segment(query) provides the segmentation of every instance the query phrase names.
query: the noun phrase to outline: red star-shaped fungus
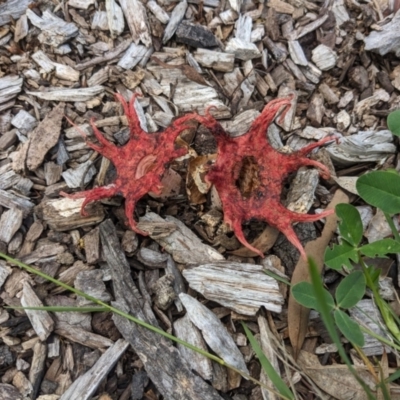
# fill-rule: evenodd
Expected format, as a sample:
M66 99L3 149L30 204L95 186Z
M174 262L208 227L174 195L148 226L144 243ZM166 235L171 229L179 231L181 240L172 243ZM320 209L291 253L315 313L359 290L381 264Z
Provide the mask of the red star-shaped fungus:
M301 214L290 211L281 204L281 195L283 182L287 175L304 165L318 167L323 178L328 178L330 174L328 169L322 164L306 157L313 149L327 142L332 140L332 136L307 146L300 150L291 154L283 154L274 149L267 140L266 133L268 127L281 107L285 107L282 116L288 111L292 98L281 98L272 101L266 105L260 116L255 120L246 134L234 138L230 137L219 123L206 111L205 118L196 114L186 115L186 119L194 119L207 127L216 138L218 149L217 161L211 168L206 177L216 187L222 202L224 213L224 221L230 225L239 241L245 246L262 257L264 256L259 250L248 243L242 231L242 223L253 218L264 221L281 231L287 238L300 252L302 256L306 257L304 249L292 227L292 222L310 222L318 220L333 213L333 209L316 215ZM239 189L241 172L246 164L251 166L255 177L252 181L251 191L244 193Z
M113 162L116 169L117 177L115 181L107 186L97 187L93 189L72 194L60 193L65 196L73 199L84 198L81 211L82 215L86 215L84 208L90 202L119 195L125 196L125 213L132 230L143 235L148 234L137 228L133 215L137 201L150 191L159 194L162 187L161 179L169 162L187 153L187 148L176 149L174 145L175 140L182 131L191 127L183 124L183 118L177 120L163 132L149 134L141 129L139 121L134 105L136 95L133 96L129 105L121 95L117 94L116 97L121 103L128 121L130 132L130 139L124 146L118 147L107 140L96 127L92 119L91 124L94 134L100 144L86 141L88 146Z

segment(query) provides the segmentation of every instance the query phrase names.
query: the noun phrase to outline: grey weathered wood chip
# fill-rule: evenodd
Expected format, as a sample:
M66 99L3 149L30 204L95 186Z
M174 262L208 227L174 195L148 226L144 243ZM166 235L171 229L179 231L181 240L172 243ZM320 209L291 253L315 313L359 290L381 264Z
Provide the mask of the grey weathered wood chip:
M39 336L40 340L44 342L52 332L54 327L54 322L50 315L47 311L41 310L25 310L31 323L33 328L38 336ZM28 282L24 282L21 300L21 305L24 307L41 307L44 305L41 301L37 296Z
M10 191L7 191L0 189L0 205L7 208L12 208L14 207L23 211L24 215L25 216L29 214L34 206L32 202L25 197L15 194Z
M86 101L91 99L96 96L100 94L104 91L104 87L99 85L87 88L69 89L52 87L54 88L49 88L45 91L39 92L34 92L28 91L27 93L37 97L44 100L57 101L65 102Z
M138 260L142 262L142 263L151 268L165 268L167 263L168 256L169 255L165 253L161 253L148 248L142 247L137 254L137 256Z
M5 2L0 5L0 27L10 22L11 19L16 20L24 14L31 3L33 3L33 0L10 0Z
M20 92L22 87L23 79L16 75L10 75L0 78L0 104L5 103L16 97L16 95ZM0 17L1 19L1 12Z
M86 62L77 64L76 67L77 70L80 71L95 65L105 62L113 60L119 57L130 45L132 41L131 39L127 39L120 42L115 48L110 50L104 54L100 56L91 58ZM88 85L94 87L97 85ZM93 80L93 75L92 78Z
M183 304L191 321L202 333L204 339L208 346L227 363L235 367L241 371L248 374L248 370L245 363L243 356L225 327L215 314L194 298L182 292L179 297Z
M112 39L113 38L118 37L123 31L125 26L122 9L114 0L106 0L105 4L107 13L108 24Z
M54 331L59 335L74 342L81 344L81 345L89 347L93 349L104 349L112 346L114 343L113 341L107 338L78 327L76 326L71 326L70 324L63 322L57 322Z
M103 281L103 271L99 270L86 270L78 273L74 283L75 288L82 291L91 296L104 302L108 302L111 300L111 296L106 289L105 285ZM78 305L81 306L92 305L92 302L82 297L78 297Z
M47 352L47 344L40 341L33 346L33 355L31 365L29 372L29 380L31 383L33 389L32 398L36 398L39 391L42 380L43 375L45 371L45 365L48 353Z
M156 17L161 23L166 24L168 23L170 18L167 12L154 0L149 0L146 5L149 9Z
M5 242L3 243L9 244L14 235L22 225L23 218L23 214L22 210L15 208L10 208L10 209L2 213L0 219L0 241Z
M200 332L186 314L185 316L177 320L173 324L174 330L174 334L179 338L205 351L208 351ZM210 381L213 376L213 372L211 360L202 355L191 350L180 344L178 344L178 348L183 357L190 366L192 370L196 371L203 379Z
M76 168L70 168L66 170L62 173L62 177L63 177L66 183L69 188L79 188L83 186L88 184L97 172L95 167L92 161L89 160L81 164Z
M370 330L376 334L389 340L389 334L381 327L385 327L385 325L378 309L371 299L363 299L357 303L357 306L349 310L351 318L355 320L359 324ZM362 349L367 356L377 355L381 355L384 351L391 352L390 348L384 345L376 339L364 333L365 344Z
M185 14L188 5L186 0L182 1L176 5L172 12L168 23L164 31L163 42L165 44L172 37L183 18Z
M380 131L362 131L353 135L341 138L338 144L334 143L326 147L326 149L330 155L333 161L339 165L349 165L361 162L367 162L380 161L384 157L386 157L396 152L396 147L393 143L393 136L391 132L387 130L382 130Z
M78 34L79 31L77 26L71 22L67 22L57 16L48 10L43 11L42 17L40 17L28 8L26 14L32 24L37 27L42 31L38 38L42 43L48 45L56 47L59 46Z
M264 268L260 265L232 262L222 262L218 263L205 264L183 270L183 275L188 282L191 288L199 292L207 299L212 300L241 314L248 315L255 315L261 306L275 312L281 312L284 300L279 290L278 282L274 279L263 272Z
M29 113L24 110L20 110L14 117L11 122L11 124L19 130L19 132L26 136L28 136L31 130L35 128L38 122L35 117L34 117Z
M150 29L147 17L147 13L144 5L138 0L120 0L120 5L123 11L125 17L132 36L133 41L137 44L141 41L146 47L151 47L152 41L150 33Z
M0 263L0 289L1 289L7 278L12 272L12 270L11 268L7 266L5 261L1 260Z
M90 400L102 381L111 370L129 346L128 342L122 339L120 339L112 345L99 359L91 369L74 381L72 385L68 389L60 398L60 400L73 400L77 399L84 400Z
M385 55L390 52L394 52L398 57L400 54L400 14L397 13L390 22L386 24L378 31L373 31L367 36L363 39L365 44L365 50L377 52L381 55Z
M45 220L53 230L62 231L74 229L79 227L95 225L104 218L104 211L102 206L97 202L90 204L85 208L88 213L88 216L81 216L81 210L84 199L74 199L63 198L59 199L47 199L43 201L37 206L35 208L35 212ZM1 190L0 192L0 203L1 201Z
M64 103L59 103L39 124L30 135L30 143L27 155L26 163L28 168L31 170L36 170L42 163L46 154L58 141L61 131L61 125L64 114Z
M210 246L203 244L197 236L179 220L171 216L167 216L165 220L155 213L151 212L140 218L140 222L160 222L161 224L166 221L175 224L177 228L175 231L164 237L160 238L155 237L150 234L165 250L167 252L171 254L175 261L179 263L190 264L198 263L206 261L216 261L225 259L222 255Z

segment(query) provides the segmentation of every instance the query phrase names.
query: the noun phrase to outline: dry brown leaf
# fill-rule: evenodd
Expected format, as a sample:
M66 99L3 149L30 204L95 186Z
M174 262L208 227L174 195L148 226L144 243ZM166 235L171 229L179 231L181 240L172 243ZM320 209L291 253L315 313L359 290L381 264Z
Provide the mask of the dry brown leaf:
M279 234L279 230L268 225L263 231L251 244L253 247L258 248L261 252L265 253L271 249L275 243L277 239ZM254 257L258 255L246 247L242 246L240 249L230 252L232 254L243 257Z
M347 366L343 364L338 364L322 366L319 361L318 356L305 351L301 351L297 361L302 371L308 375L320 389L337 399L365 400L367 396L365 392L354 377L349 371ZM363 366L353 366L359 376L370 388L372 392L377 398L381 398L379 394L375 390L376 381L371 373ZM386 378L396 370L389 368L384 354L380 363L383 373L382 379ZM390 384L389 390L391 399L400 399L400 385Z
M302 306L290 295L288 309L288 327L290 340L293 347L295 359L296 358L303 344L307 330L309 313L309 309ZM313 241L308 242L305 247L306 254L314 259L320 272L324 264L323 261L325 250L329 243L337 227L337 218L334 213L326 218L326 222L320 237ZM292 286L299 282L306 281L310 282L308 266L307 262L302 258L300 258L294 270L291 282ZM344 192L339 189L335 194L327 209L334 209L337 204L349 202L349 198Z
M388 359L386 351L384 349L381 360L379 364L380 372L380 381L382 382L389 377L389 370ZM384 395L382 390L378 390L377 395L377 400L382 400L384 399ZM386 384L386 390L389 390L389 385Z
M356 187L356 182L358 178L359 177L342 176L344 177L332 177L333 180L341 187L349 192L358 196L358 193Z
M302 370L311 378L318 387L330 395L337 399L344 400L344 399L359 400L364 400L367 398L366 393L354 377L349 371L346 365L337 364L333 365L322 366L319 361L318 356L308 352L301 351L297 361ZM364 367L354 367L359 375L371 389L375 387L375 381L369 372Z

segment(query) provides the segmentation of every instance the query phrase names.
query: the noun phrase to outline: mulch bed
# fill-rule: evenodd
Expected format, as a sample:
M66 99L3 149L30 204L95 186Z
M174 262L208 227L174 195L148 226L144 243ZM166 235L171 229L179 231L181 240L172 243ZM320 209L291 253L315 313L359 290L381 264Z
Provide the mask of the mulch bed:
M230 143L244 143L243 137L267 104L277 98L288 99L286 112L264 129L273 153L293 154L308 145L333 136L337 139L313 151L308 162L331 174L322 179L316 168L304 167L287 175L282 190L270 189L287 209L300 214L325 212L341 202L353 203L361 211L367 241L389 234L382 214L360 202L355 189L356 177L373 168L398 168L397 141L387 129L386 116L400 105L400 69L398 49L400 26L399 1L375 0L367 3L347 0L315 2L303 0L190 0L186 1L154 0L81 0L55 1L7 0L0 5L0 251L163 330L221 357L226 362L270 387L240 323L244 320L281 376L301 398L344 398L364 396L335 351L317 313L300 313L286 286L264 273L265 269L293 282L304 279L306 265L300 254L303 245L323 268L323 251L335 238L336 217L332 214L323 221L297 223L293 228L302 245L294 246L273 226L277 211L257 212L258 201L248 201L260 185L260 158L269 161L258 148L249 156L223 154L227 165L239 164L234 189L223 192L224 178L206 179L206 175L218 164L216 134L196 117L176 135L155 133L177 129L180 119L192 112L204 116L209 108L212 115L232 138ZM113 313L48 312L5 308L22 306L89 306L88 301L0 259L0 399L118 399L259 400L274 396L253 382ZM387 301L395 302L398 279L397 259L377 260ZM242 198L228 208L231 213L239 204L254 207L230 226L224 216L230 197L239 192ZM384 357L385 347L370 338L364 350L369 357ZM327 270L323 278L330 291L335 289L342 275ZM101 187L82 213L83 195L72 194ZM370 316L377 311L371 300L365 298L360 306ZM389 354L387 372L398 366L394 354ZM121 106L137 94L131 113ZM348 348L355 365L364 368L356 353ZM151 170L157 169L159 179L149 184ZM392 397L399 393L399 386L391 385ZM282 176L275 166L269 176ZM363 371L366 381L374 382L368 372ZM94 134L91 121L102 133ZM243 228L243 238L234 236Z

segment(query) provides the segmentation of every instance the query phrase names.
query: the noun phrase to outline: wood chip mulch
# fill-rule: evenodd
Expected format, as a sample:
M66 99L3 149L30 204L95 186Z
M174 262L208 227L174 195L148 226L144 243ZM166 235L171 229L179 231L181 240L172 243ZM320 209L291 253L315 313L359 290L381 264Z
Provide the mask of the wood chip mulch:
M334 134L338 139L310 156L330 170L331 178L321 180L315 168L302 168L288 178L281 199L286 208L297 213L318 213L345 201L359 206L368 240L387 235L383 215L359 202L354 184L359 175L374 168L398 168L397 141L387 129L386 116L400 105L400 2L396 1L308 0L66 0L6 0L0 3L0 251L219 357L271 388L271 380L264 374L240 323L245 321L276 370L301 399L362 398L362 393L335 351L317 313L301 314L284 284L265 274L265 269L293 282L303 279L305 267L297 249L274 228L256 219L243 224L245 239L266 256L262 258L239 242L226 222L218 192L204 176L216 160L217 145L212 133L199 123L185 129L175 143L188 150L167 165L159 194L151 191L136 204L133 217L145 237L131 230L124 212L125 199L120 195L89 203L81 214L83 199L64 195L112 184L118 174L113 164L84 139L97 143L90 123L93 119L107 141L121 147L129 141L129 126L116 93L128 101L137 93L135 107L141 128L150 135L168 128L177 118L193 111L204 116L207 106L231 137L243 136L268 102L283 97L292 99L290 110L268 127L267 137L273 147L287 154ZM112 313L49 312L6 308L24 306L92 306L90 302L0 259L0 399L81 400L157 400L264 400L278 397L239 374ZM332 215L324 221L296 224L295 231L307 251L322 263L323 250L335 237L336 218ZM394 301L398 286L397 263L393 260L378 260L387 301ZM243 193L251 192L257 178L257 159L244 159L237 185ZM397 367L398 359L370 337L363 350L367 356L387 359L388 372ZM352 310L351 317L360 322L364 314L380 316L371 300L365 298L360 305L365 314ZM332 291L341 280L338 272L325 271L324 281ZM400 395L400 386L393 383L390 388L393 398ZM358 355L348 348L354 364L362 369ZM385 336L377 324L368 327ZM364 370L366 380L374 386L373 378Z

